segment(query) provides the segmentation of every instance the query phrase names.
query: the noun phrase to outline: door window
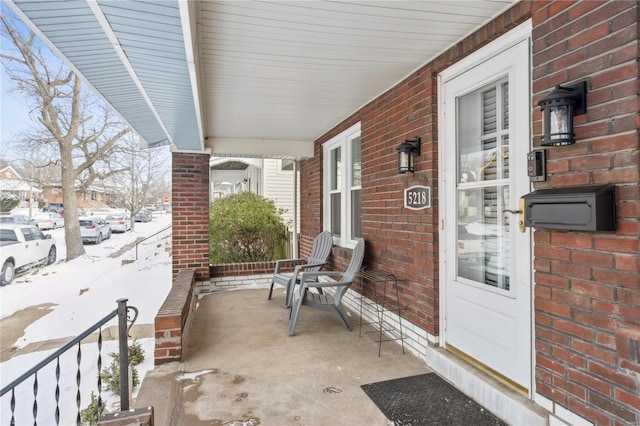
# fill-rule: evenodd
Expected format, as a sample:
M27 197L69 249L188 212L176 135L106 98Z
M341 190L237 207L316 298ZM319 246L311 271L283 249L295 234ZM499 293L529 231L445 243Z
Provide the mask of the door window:
M502 213L510 205L509 194L509 126L508 82L504 79L457 98L457 115L464 118L457 121L457 154L458 161L457 174L458 178L457 191L458 219L457 230L457 272L458 278L502 289L509 290L509 218Z
M32 241L34 238L30 228L23 228L22 231L25 241Z

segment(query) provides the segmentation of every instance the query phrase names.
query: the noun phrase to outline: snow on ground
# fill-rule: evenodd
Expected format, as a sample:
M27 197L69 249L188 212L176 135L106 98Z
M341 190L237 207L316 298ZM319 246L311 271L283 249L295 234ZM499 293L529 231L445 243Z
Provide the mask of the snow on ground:
M153 324L154 317L169 291L171 284L171 255L166 249L170 239L167 230L138 246L138 260L132 263L123 264L136 258L135 240L157 233L171 223L171 215L155 214L152 223L135 223L135 232L116 234L99 245L85 244L86 255L68 262L64 260L66 253L63 229L48 232L57 240L58 258L55 264L19 275L11 285L0 288L0 320L28 307L45 303L53 303L53 311L26 327L24 335L13 345L21 350L31 343L76 336L117 308L117 299L128 298L128 305L138 307L139 315L136 324ZM60 359L63 376L61 384L61 399L68 399L61 407L61 424L75 423L75 392L76 350L72 350ZM53 423L55 378L53 366L39 374L38 424ZM42 351L20 355L0 364L0 386L5 386L54 351ZM82 408L88 404L91 384L95 387L97 372L96 362L97 344L82 344ZM24 415L24 423L34 423L31 412L33 401L33 380L29 380L18 391L16 397L16 410ZM154 341L151 337L139 340L145 352L145 362L137 367L140 379L153 365ZM0 406L0 424L9 424L10 394L3 395ZM117 341L104 341L102 368L112 362L107 353L117 351ZM109 257L128 245L132 247L116 257ZM118 398L112 396L107 399L111 407ZM104 326L117 325L117 317Z

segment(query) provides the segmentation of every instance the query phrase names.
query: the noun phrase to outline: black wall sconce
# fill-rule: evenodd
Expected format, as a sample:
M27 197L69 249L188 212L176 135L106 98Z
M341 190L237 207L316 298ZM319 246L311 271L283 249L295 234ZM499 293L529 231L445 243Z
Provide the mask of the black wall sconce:
M586 113L586 80L577 84L570 86L558 86L550 93L541 100L538 105L541 107L543 114L543 133L541 145L546 146L559 146L575 144L575 135L573 131L573 116Z
M416 138L406 140L398 146L397 150L398 154L398 168L397 172L401 174L414 172L414 156L420 155L421 137L414 137Z

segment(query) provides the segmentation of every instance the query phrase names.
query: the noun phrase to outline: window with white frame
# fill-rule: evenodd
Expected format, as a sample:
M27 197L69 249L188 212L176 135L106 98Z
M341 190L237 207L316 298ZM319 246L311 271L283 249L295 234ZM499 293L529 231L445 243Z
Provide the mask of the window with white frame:
M335 244L345 247L353 247L356 243L355 239L361 237L361 137L360 122L323 144L324 172L324 192L323 196L324 206L324 229L329 230L333 235Z

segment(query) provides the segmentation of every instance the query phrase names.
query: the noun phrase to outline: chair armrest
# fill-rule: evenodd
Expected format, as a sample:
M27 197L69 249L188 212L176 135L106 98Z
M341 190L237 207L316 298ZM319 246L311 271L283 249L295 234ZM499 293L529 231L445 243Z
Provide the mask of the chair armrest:
M329 262L318 262L314 263L309 263L295 266L294 273L296 274L300 271L304 269L314 267L326 265Z
M333 276L340 277L344 275L344 272L340 271L324 271L326 272L303 273L300 288L300 295L302 296L308 289L313 288L321 289L322 288L340 287L351 284L348 282L338 282L340 281L326 282L306 281L307 278L313 276L313 277L326 276Z
M312 267L322 266L328 263L326 262L319 262L317 263L312 263L300 265L295 266L293 276L293 281L294 283L298 282L298 276L304 269ZM307 272L302 272L304 274L310 274Z
M341 276L345 273L341 271L321 271L317 272L303 272L301 278L301 283L304 283L305 285L309 284L308 287L321 287L325 286L328 287L335 284L330 282L324 283L316 282L317 278L321 276ZM308 278L313 278L313 281L309 281Z
M307 259L299 258L297 259L284 259L278 260L277 259L275 268L274 273L275 274L279 273L281 268L284 266L293 266L294 264L298 264L303 262L307 262Z
M339 282L335 281L337 282L308 282L304 283L304 287L307 288L320 288L337 287L344 286L351 283L347 282Z

